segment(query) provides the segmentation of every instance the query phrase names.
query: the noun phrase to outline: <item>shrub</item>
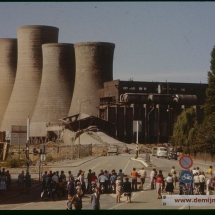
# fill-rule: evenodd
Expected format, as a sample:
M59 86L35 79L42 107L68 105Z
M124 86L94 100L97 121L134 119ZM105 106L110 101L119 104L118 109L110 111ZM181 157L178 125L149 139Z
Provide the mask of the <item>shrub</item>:
M52 156L53 155L46 155L46 162L50 162L54 160Z
M12 159L8 159L6 163L6 166L9 167L13 168L20 167L21 163L19 159L20 158L10 158Z

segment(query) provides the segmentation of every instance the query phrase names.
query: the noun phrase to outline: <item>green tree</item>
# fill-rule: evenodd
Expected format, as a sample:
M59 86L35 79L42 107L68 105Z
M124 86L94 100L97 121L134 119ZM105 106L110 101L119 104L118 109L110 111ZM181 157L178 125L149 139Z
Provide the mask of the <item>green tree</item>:
M192 147L194 138L195 130L196 125L197 127L196 113L194 108L192 107L185 110L178 116L177 121L174 125L173 130L173 134L171 138L171 144L174 146L179 146L183 147L184 151L184 153L189 153L189 154L194 151L194 148Z
M211 62L210 70L212 71L208 71L208 88L206 90L206 98L204 106L204 112L205 118L206 118L212 114L215 113L215 45L211 53L211 59L210 64Z

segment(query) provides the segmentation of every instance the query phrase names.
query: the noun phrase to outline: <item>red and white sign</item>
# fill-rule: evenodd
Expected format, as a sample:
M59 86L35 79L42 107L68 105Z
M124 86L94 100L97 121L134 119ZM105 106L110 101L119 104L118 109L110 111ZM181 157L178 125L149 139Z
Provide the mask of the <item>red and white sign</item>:
M193 161L192 157L187 155L184 155L180 157L179 161L179 165L184 169L190 169L192 166L193 165Z

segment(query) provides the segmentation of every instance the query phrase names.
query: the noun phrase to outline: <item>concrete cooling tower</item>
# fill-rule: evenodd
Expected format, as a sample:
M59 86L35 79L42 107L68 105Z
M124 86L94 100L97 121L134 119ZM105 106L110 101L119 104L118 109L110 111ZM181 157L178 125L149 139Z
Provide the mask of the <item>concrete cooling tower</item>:
M96 116L98 115L98 111L96 107L99 105L99 99L97 95L97 90L103 88L103 82L105 82L113 80L113 59L115 44L111 43L99 42L85 42L83 43L78 43L74 45L75 49L76 68L75 83L73 96L71 105L70 107L69 116L81 112Z
M59 29L55 27L50 26L30 25L28 26L22 26L18 27L18 57L16 77L13 90L2 122L1 129L2 131L11 130L11 125L26 125L26 122L28 115L31 119L36 103L38 94L41 81L42 73L42 44L49 43L58 43L58 35Z
M2 38L1 40L0 38L0 124L1 124L12 92L15 80L17 65L17 39Z
M49 122L54 123L59 123L59 119L64 117L68 115L69 110L71 103L74 85L75 71L75 65L74 44L69 44L53 43L51 44L46 44L42 45L43 57L43 64L42 77L41 84L37 101L33 115L31 120L30 129L30 136L35 137L42 136L46 136L46 126Z

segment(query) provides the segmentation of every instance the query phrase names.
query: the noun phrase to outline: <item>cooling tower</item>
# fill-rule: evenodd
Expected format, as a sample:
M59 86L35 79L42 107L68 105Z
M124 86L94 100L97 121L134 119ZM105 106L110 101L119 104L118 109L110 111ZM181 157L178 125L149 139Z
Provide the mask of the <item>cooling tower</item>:
M41 81L42 73L42 44L49 43L58 43L58 28L49 26L39 26L32 25L30 26L22 26L18 27L18 57L16 77L13 90L4 116L2 121L1 130L11 130L11 125L26 125L26 122L28 115L31 119L36 103L38 94Z
M12 92L15 80L17 65L17 39L11 39L3 38L1 39L0 40L0 124L1 124Z
M50 44L46 44L42 45L43 59L42 79L38 97L34 112L31 120L30 129L30 136L34 137L39 136L46 136L46 124L50 122L55 123L59 123L59 119L64 117L68 114L71 103L74 85L75 71L75 67L74 44L69 44L54 43Z
M74 45L75 49L76 68L75 83L74 89L71 106L70 107L69 116L81 112L96 116L98 115L98 111L96 107L99 105L99 98L97 95L97 90L103 88L103 83L109 81L113 80L113 59L115 44L111 43L99 42L86 42L84 43L78 43ZM89 100L90 102L86 101Z

